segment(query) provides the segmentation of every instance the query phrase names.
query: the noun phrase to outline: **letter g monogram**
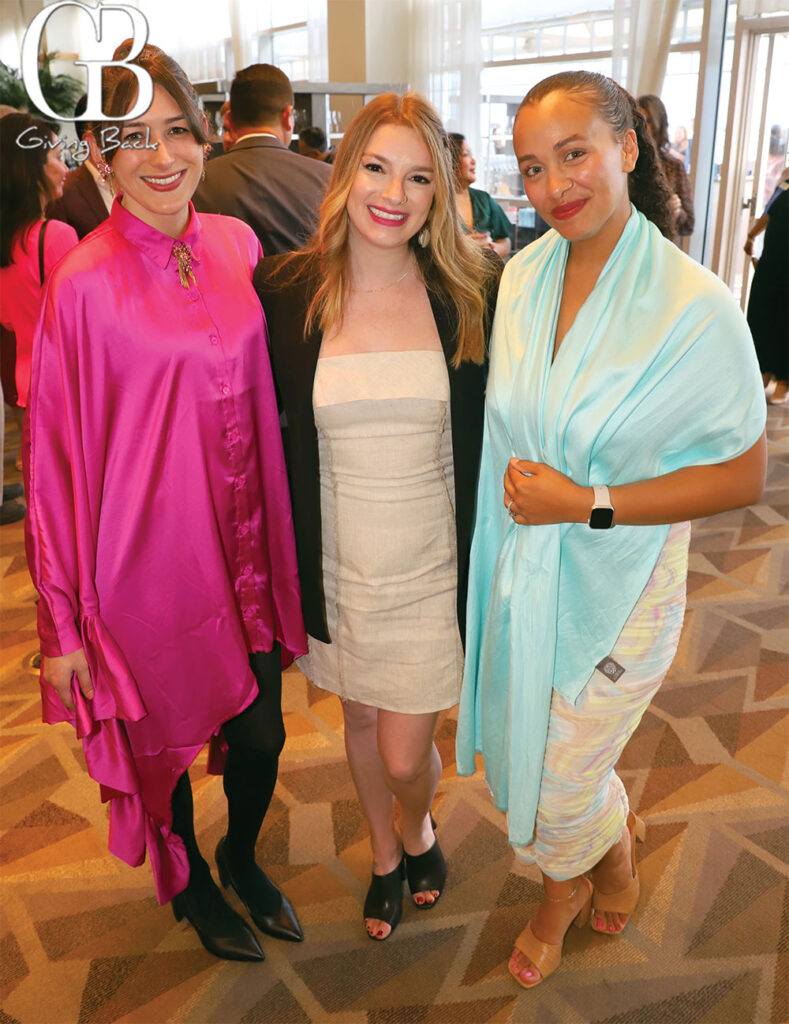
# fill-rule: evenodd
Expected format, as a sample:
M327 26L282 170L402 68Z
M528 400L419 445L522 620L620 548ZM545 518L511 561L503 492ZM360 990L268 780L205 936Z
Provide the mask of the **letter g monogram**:
M136 76L138 83L138 93L136 102L130 111L116 119L126 120L138 117L148 109L153 99L153 83L147 71L129 62L140 54L148 38L148 26L144 15L137 9L127 5L105 5L93 8L76 0L62 0L42 9L30 23L22 45L21 58L21 71L24 84L33 103L50 117L56 120L101 120L106 119L101 105L101 80L103 67L125 67ZM132 47L125 60L75 60L73 64L87 68L87 84L86 88L88 99L86 110L77 118L69 118L55 113L48 105L42 93L38 76L38 55L41 36L48 20L54 12L65 7L75 7L88 14L93 22L97 42L102 42L102 18L104 11L124 11L132 21Z

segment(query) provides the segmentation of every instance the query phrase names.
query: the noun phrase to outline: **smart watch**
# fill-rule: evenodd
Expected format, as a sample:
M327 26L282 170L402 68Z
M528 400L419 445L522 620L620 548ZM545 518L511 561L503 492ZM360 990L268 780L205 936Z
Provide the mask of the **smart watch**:
M598 530L609 529L614 526L614 509L611 504L608 486L594 485L594 500L588 521L589 528Z

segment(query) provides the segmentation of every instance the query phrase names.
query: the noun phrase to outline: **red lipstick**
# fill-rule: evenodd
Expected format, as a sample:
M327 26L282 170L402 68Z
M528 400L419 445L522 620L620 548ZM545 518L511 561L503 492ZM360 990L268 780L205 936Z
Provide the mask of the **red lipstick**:
M582 199L559 205L551 211L551 215L555 218L561 220L569 219L579 212L585 204L586 199Z

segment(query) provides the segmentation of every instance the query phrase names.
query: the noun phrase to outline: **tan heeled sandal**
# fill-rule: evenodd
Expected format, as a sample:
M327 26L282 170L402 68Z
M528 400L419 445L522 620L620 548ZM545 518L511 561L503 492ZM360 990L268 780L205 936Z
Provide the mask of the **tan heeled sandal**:
M618 931L611 932L606 927L595 927L595 916L608 912L631 916L634 911L640 897L640 881L636 865L635 853L636 841L644 843L646 823L630 810L626 824L630 835L632 880L626 888L615 893L607 894L600 892L595 886L594 893L591 928L595 931L612 937L621 935L628 922Z
M518 984L527 989L534 987L556 970L561 960L563 943L552 944L541 941L533 934L530 921L514 942L515 948L527 956L541 976L532 982L527 982L513 969L511 960L508 964L508 971ZM574 898L578 890L578 885L582 884L588 887L587 899L571 923L580 928L584 927L589 920L593 891L593 886L589 879L583 876L571 894L559 901L546 896L551 902L566 902Z

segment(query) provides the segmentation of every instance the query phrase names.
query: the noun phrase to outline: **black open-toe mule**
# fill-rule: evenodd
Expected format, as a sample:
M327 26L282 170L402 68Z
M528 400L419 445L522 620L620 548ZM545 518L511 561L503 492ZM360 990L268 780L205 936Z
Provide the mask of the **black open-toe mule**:
M417 909L428 909L435 906L445 885L447 871L446 862L436 837L432 846L424 853L417 855L405 854L406 872L409 887L412 895L422 892L431 891L437 891L439 895L432 902L414 903Z
M402 916L402 885L406 869L404 856L398 865L390 872L384 875L373 874L364 905L363 914L364 918L378 920L391 926L387 936L378 937L367 932L368 937L376 941L382 941L392 935Z

